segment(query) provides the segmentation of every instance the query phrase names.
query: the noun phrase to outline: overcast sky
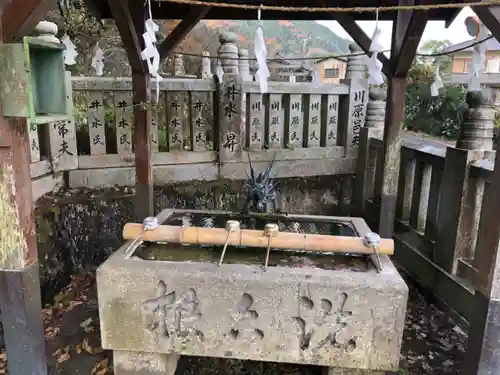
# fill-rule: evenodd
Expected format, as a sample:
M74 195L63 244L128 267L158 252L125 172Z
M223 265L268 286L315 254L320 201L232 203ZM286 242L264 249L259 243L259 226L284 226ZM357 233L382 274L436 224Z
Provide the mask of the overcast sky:
M462 42L471 39L465 28L464 22L465 18L475 13L468 7L462 10L448 29L445 28L444 21L432 21L427 23L421 42L421 44L429 40L449 40L454 44ZM379 27L381 30L382 44L385 49L390 49L391 42L392 22L390 21L379 22ZM336 21L319 21L317 22L331 29L336 34L341 37L353 40ZM375 28L375 21L361 21L357 22L367 35L371 37Z

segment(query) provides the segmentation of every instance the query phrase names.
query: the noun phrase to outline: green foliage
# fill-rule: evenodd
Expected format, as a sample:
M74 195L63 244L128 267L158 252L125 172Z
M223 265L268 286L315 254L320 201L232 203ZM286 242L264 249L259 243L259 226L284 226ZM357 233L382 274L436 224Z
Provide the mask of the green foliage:
M421 71L412 73L413 79L410 78L405 94L405 128L415 131L425 133L436 136L442 136L452 139L456 139L459 133L461 120L463 112L467 107L465 100L466 91L462 86L456 85L447 85L440 89L439 97L431 97L430 88L434 77L426 77L426 72Z
M405 96L405 128L410 130L453 139L458 137L463 112L467 107L465 100L466 88L459 85L446 85L440 89L439 95L435 97L431 96L430 86L434 80L436 64L439 64L441 75L450 68L447 55L436 60L427 58L417 58L414 63L408 75ZM421 52L428 53L437 53L450 44L448 41L429 41L422 47Z
M452 59L452 55L446 55L442 56L436 57L417 56L415 60L415 64L433 64L433 66L439 65L441 75L442 74L446 74L451 72ZM419 50L419 53L426 54L437 54L442 52L444 48L448 47L452 44L449 40L427 40L422 46Z

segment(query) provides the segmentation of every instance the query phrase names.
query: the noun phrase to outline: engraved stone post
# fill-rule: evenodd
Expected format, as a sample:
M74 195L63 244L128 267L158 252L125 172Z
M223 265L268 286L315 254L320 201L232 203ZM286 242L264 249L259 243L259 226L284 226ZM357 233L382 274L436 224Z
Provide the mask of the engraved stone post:
M456 144L457 148L469 150L476 150L493 151L493 132L495 112L493 106L496 100L496 95L494 90L486 88L479 91L471 92L470 90L467 94L466 99L469 108L464 113L460 134Z
M220 106L219 110L220 116L220 149L219 153L222 161L233 161L241 158L244 129L242 118L243 101L242 82L238 67L238 48L235 43L237 36L233 33L221 33L219 38L221 43L219 50L219 55L222 68L224 72L223 79L220 85Z
M356 56L352 56L348 57L345 79L349 79L354 79L352 78L362 79L366 78L365 70L366 62L366 56L358 45L354 43L349 45L349 49L351 54L356 54Z
M237 39L236 33L228 32L222 32L219 36L219 40L221 44L218 52L222 68L225 73L238 74L239 70L238 63L238 48L235 43Z
M249 63L249 53L247 49L241 48L239 50L239 70L243 81L252 81L252 78L250 74Z
M65 72L64 77L66 92L66 98L68 114L68 119L65 121L61 121L45 124L48 128L50 158L52 163L52 168L54 172L77 169L78 167L78 159L76 135L76 129L73 116L73 101L71 77L71 72Z
M355 157L360 140L360 130L365 124L366 110L369 97L368 88L368 81L365 77L365 55L353 56L348 58L347 66L346 79L342 80L342 83L349 85L350 91L347 99L347 103L343 103L340 128L340 132L342 136L339 143L345 147L345 154L351 156ZM354 43L349 46L351 53L361 53L360 48Z
M211 65L210 53L208 51L204 51L203 54L202 63L202 67L201 78L204 79L210 79L212 78Z
M185 75L184 65L183 63L183 59L182 55L178 54L175 54L174 59L174 76L181 76Z
M359 187L359 193L364 192L359 197L359 208L364 208L364 202L371 194L374 190L376 184L375 173L378 165L379 171L382 167L382 154L378 153L370 152L369 139L374 138L382 139L383 135L385 116L385 112L387 93L385 89L380 87L370 87L369 92L369 100L367 104L366 114L366 118L364 126L365 129L360 133L360 142L363 155L358 155L358 180L363 182Z

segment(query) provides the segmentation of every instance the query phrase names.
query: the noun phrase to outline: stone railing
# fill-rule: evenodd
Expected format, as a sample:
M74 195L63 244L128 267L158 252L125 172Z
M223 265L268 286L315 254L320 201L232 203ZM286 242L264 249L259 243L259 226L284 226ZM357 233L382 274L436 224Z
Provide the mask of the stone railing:
M477 265L476 242L482 226L486 225L482 212L483 202L487 202L490 176L493 170L492 132L494 116L492 106L495 99L486 90L480 94L470 92L467 97L469 108L464 115L461 134L456 147L432 146L423 141L421 145L415 145L403 140L396 210L395 235L396 246L395 259L425 287L465 318L470 319L474 304L472 299ZM380 160L383 144L380 136L383 130L379 126L362 128L357 169L355 203L358 212L366 217L372 226L376 227L378 207L380 201L382 172Z
M185 76L181 57L176 55L173 76L164 78L159 84L159 102L152 105L153 119L152 127L154 178L156 184L195 180L246 179L249 157L257 169L263 169L274 156L277 162L275 168L276 177L300 177L354 173L360 130L364 124L368 103L368 93L363 61L357 55L348 61L347 78L339 84L325 84L268 82L268 93L262 94L258 83L253 82L249 72L248 51L237 48L235 35L223 34L220 39L219 58L224 73L221 81L211 73L211 60L207 54L202 60L200 78ZM101 188L114 185L133 186L135 182L134 155L132 85L130 78L72 77L72 86L75 121L54 126L54 135L68 133L73 141L62 148L63 139L59 139L58 149L40 153L32 147L32 169L37 182L41 187L35 198L57 186L54 182L53 165L62 155L67 163L71 162L68 174L69 187ZM42 145L46 144L43 125L29 131L30 143Z

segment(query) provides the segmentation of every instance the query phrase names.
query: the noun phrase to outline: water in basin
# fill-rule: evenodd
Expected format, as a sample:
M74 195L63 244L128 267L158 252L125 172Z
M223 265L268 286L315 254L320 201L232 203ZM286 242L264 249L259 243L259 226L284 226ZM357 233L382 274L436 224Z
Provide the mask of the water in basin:
M356 231L349 222L335 221L328 221L315 222L310 219L289 219L285 217L252 217L219 215L195 214L191 213L187 214L176 213L163 223L168 225L224 228L226 220L239 220L241 229L263 229L266 223L276 223L281 231L300 233L323 234L331 235L356 236ZM302 251L281 249L271 249L268 266L291 267L312 267L331 270L339 270L343 269L358 272L366 271L374 266L367 256L361 255ZM134 255L139 258L147 260L182 262L201 262L218 263L223 246L202 245L204 246L167 243L144 243L136 251ZM264 265L267 248L239 247L228 246L226 252L223 263L230 264L251 264Z

